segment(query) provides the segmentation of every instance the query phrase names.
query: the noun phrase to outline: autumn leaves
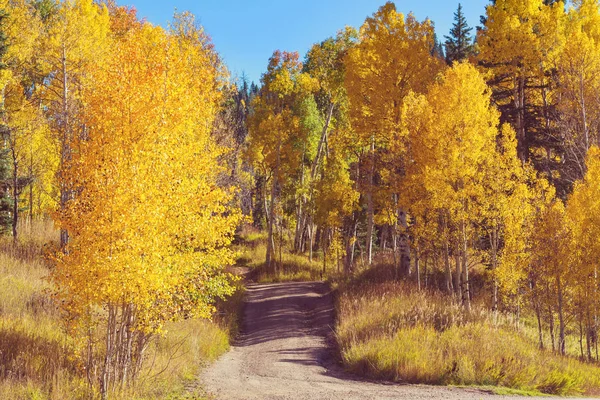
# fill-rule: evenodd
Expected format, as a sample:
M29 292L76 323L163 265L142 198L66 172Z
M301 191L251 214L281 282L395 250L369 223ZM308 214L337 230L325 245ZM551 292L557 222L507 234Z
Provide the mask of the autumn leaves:
M149 339L161 330L166 321L190 317L211 317L214 298L233 291L222 269L234 261L228 247L241 216L231 201L232 192L216 183L223 169L218 160L224 151L211 136L212 124L221 100L219 88L222 71L205 35L188 13L176 16L169 31L138 21L134 14L90 3L84 5L99 10L105 24L112 27L101 39L107 43L105 52L97 55L80 79L78 119L81 123L65 143L68 148L68 173L61 175L71 192L58 217L58 224L69 232L69 241L56 258L52 279L58 289L57 297L70 317L72 332L82 339L82 348L89 353L85 361L90 381L96 383L102 396L134 380L140 368ZM85 2L67 3L63 6L81 12Z
M437 52L431 21L418 22L412 15L400 15L392 3L385 4L356 32L349 28L311 48L302 67L296 54L275 53L263 81L263 87L254 101L255 112L250 119L247 157L261 181L269 238L268 266L275 271L279 266L271 254L285 245L276 232L293 231L295 252L323 251L323 269L344 265L345 272L352 272L357 245L367 264L372 263L377 243L380 249L390 248L397 275L415 273L419 284L420 260L443 272L445 289L468 309L473 295L470 267L485 265L491 309L517 310L525 307L538 316L540 343L544 343L542 331L548 327L554 347L563 352L569 314L578 318L580 335L588 337L588 358L597 327L598 277L596 256L600 251L593 238L598 228L595 178L585 175L594 174L598 140L597 86L599 14L597 1L579 1L569 10L560 2L498 0L487 7L485 21L469 59L447 66Z
M590 359L597 330L600 192L598 73L600 69L600 15L597 1L581 0L567 13L559 2L498 0L489 7L471 59L448 66L436 49L432 23L398 13L392 2L384 5L356 31L350 27L312 47L303 64L297 53L274 52L258 93L247 108L249 136L243 145L244 168L252 172L256 184L252 205L268 233L266 266L275 273L281 266L281 253L287 241L296 253L320 253L324 269L335 267L352 274L359 252L370 265L378 248L392 255L397 277L415 272L420 286L420 260L442 272L444 289L468 310L473 296L472 265L487 266L488 294L493 310L529 309L538 316L540 344L547 326L555 346L563 352L569 323L575 316ZM6 56L11 68L0 73L4 91L3 123L11 129L10 144L15 160L15 200L21 168L37 171L29 203L51 203L60 197L56 220L62 231L62 248L54 259L52 279L72 333L79 339L88 378L103 396L135 379L150 337L160 332L166 321L193 316L210 317L215 298L232 292L223 267L234 260L228 246L242 217L231 185L223 183L225 148L217 143L214 122L226 92L224 68L208 39L189 14L178 14L168 30L140 21L131 9L86 0L5 3L13 27L31 27L31 36L8 30L13 41ZM44 165L34 158L43 153Z

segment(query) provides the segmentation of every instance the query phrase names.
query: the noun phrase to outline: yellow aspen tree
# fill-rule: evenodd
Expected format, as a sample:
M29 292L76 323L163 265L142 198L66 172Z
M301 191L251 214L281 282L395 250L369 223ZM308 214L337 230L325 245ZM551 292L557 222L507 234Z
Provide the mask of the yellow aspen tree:
M585 175L585 161L587 152L591 146L600 144L600 137L597 132L600 127L600 108L596 100L600 94L600 6L596 0L584 0L576 3L576 8L571 8L568 14L566 26L566 35L568 39L558 58L558 68L561 84L558 90L560 97L558 107L561 117L561 126L564 137L564 159L566 165L563 178L571 184Z
M34 188L40 204L44 196L39 189L43 178L46 185L54 183L52 175L57 171L52 164L52 156L44 150L52 150L47 123L42 114L42 109L38 86L32 82L32 77L38 66L36 59L43 33L43 25L32 4L25 0L11 2L4 2L0 7L6 14L3 29L9 46L3 58L4 68L2 72L2 111L3 139L9 153L11 176L9 185L12 205L11 213L13 238L16 242L18 236L17 227L22 207L22 196L27 186L30 192L27 200L30 217L33 212ZM27 31L28 35L23 35L23 31ZM42 153L49 158L41 157Z
M496 138L498 134L499 114L490 102L490 92L481 74L469 63L457 63L443 75L425 96L415 95L408 97L403 118L406 127L410 151L405 180L408 188L416 189L416 206L407 205L410 214L424 221L426 213L433 209L442 220L444 236L452 239L449 251L454 253L456 271L454 289L468 310L470 304L469 259L471 251L469 245L478 225L482 222L486 190L485 171L496 168Z
M496 226L500 229L502 246L497 246L496 263L493 273L495 303L502 303L505 308L512 309L518 315L521 308L531 305L537 319L539 342L540 347L544 348L543 333L543 323L546 313L545 294L548 290L546 276L544 272L533 262L532 255L534 248L534 235L537 229L537 225L542 215L555 202L555 189L546 179L540 178L536 172L529 163L524 166L515 166L506 172L512 174L512 181L505 187L510 192L497 194L499 204L495 204L496 197L490 198L492 215L500 216ZM508 142L502 146L512 152L516 152L516 144L510 145L510 141L515 141L514 136L506 135L504 140ZM499 186L494 183L491 188ZM531 303L524 303L528 299Z
M337 140L334 136L344 135L349 131L347 111L348 100L344 84L345 69L344 58L347 53L355 44L357 33L353 28L348 27L336 35L312 46L307 54L304 69L318 84L318 89L314 94L317 106L320 135L314 151L307 152L309 168L306 174L302 173L301 180L307 184L308 190L299 203L298 207L296 231L294 243L294 249L298 252L305 250L306 231L308 231L309 246L313 242L315 205L319 207L319 202L314 200L315 186L321 176L327 173L324 171L326 159L330 154L329 150L344 142L338 141L334 147L333 142ZM339 161L345 149L341 148L336 153ZM346 228L345 232L353 230Z
M572 240L572 231L566 217L564 205L561 200L557 199L541 211L540 215L535 224L535 228L532 235L531 260L531 266L539 275L539 284L543 285L541 290L546 290L546 302L551 303L550 307L556 310L559 324L558 328L557 349L562 355L566 354L566 336L568 313L568 305L570 301L570 288L572 284L572 268L570 251Z
M324 161L322 175L315 186L315 222L327 231L332 230L332 240L324 249L324 257L328 256L339 264L341 260L345 260L344 266L347 273L351 271L347 252L353 248L347 244L348 238L340 234L347 216L351 215L356 209L360 194L355 189L350 174L350 169L342 150L333 149ZM323 265L326 266L326 258Z
M353 129L356 134L356 145L365 150L361 162L361 170L365 171L366 181L361 184L361 193L366 198L367 214L367 254L369 265L372 261L375 208L375 191L387 190L383 184L375 189L375 178L387 158L397 158L399 153L385 157L390 141L401 134L401 110L404 99L411 91L423 93L432 80L443 69L443 61L431 55L434 44L434 31L432 23L428 20L419 23L411 13L407 17L397 12L394 3L388 2L371 17L367 18L360 30L358 44L349 51L346 60L346 71L345 84L350 103L350 117ZM380 197L388 198L399 193L389 193ZM395 179L397 175L391 174L389 179Z
M302 105L317 87L317 82L307 74L302 72L302 67L297 53L275 51L269 62L268 71L262 76L262 87L252 106L254 111L249 120L248 150L246 155L250 161L270 185L270 194L267 196L265 184L263 197L267 220L267 249L265 263L268 269L275 270L275 229L277 221L283 217L277 212L279 199L284 186L289 178L297 175L297 171L301 169L310 131L303 125L302 114Z
M600 188L598 184L600 180L600 151L597 146L592 146L588 152L586 161L587 171L585 177L580 181L576 182L572 195L568 198L567 209L567 214L573 233L573 245L570 251L573 261L574 272L572 278L576 287L577 307L575 311L578 316L580 324L580 335L585 337L586 345L585 356L582 344L581 349L581 356L593 360L593 347L595 343L597 355L597 342L595 338L598 332L597 321L600 302L598 290L598 267L600 263L600 243L598 239L600 235Z
M239 210L230 206L232 190L218 186L220 174L224 172L218 158L226 150L215 143L211 131L220 101L220 73L217 57L202 30L196 27L191 17L186 14L176 18L170 31L145 23L130 29L112 43L110 55L104 61L89 66L82 85L84 134L74 137L70 181L75 183L76 195L58 215L58 226L68 231L71 238L64 251L57 252L52 279L57 288L56 296L65 309L73 334L81 338L89 381L95 384L104 399L114 389L130 384L140 371L148 341L162 330L166 321L195 317L209 318L214 312L214 298L231 293L230 278L222 269L234 261L229 245L241 216Z
M107 7L92 0L67 0L58 3L56 11L49 16L46 26L45 39L42 44L43 52L42 57L44 70L48 71L48 77L44 95L47 100L47 112L51 114L52 127L60 149L59 186L60 195L59 204L61 209L65 208L67 203L73 196L73 183L69 180L72 155L71 142L79 136L85 136L87 128L79 118L81 107L80 100L86 73L90 66L101 61L107 52L109 43L108 38L110 25ZM68 231L61 230L61 246L67 245Z

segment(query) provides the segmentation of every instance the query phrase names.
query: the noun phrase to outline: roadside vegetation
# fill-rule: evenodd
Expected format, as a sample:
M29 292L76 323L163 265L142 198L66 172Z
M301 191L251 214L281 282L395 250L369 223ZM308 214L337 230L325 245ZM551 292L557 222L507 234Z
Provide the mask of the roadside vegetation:
M249 267L250 273L249 278L258 283L267 283L301 281L315 281L327 279L328 277L337 275L335 267L331 265L323 265L321 253L315 252L312 260L304 254L294 254L289 241L282 241L281 251L276 253L277 267L275 271L266 268L265 258L267 250L267 233L250 225L244 225L240 232L234 249L237 253L237 264Z
M31 223L24 221L19 227L21 235L17 243L6 237L0 241L0 333L0 398L13 400L50 399L56 400L87 399L94 397L94 392L89 387L75 341L67 335L59 310L51 295L51 286L48 280L49 267L44 258L44 253L58 243L58 232L48 220L35 220ZM193 319L167 324L163 334L150 343L139 380L135 385L115 394L113 399L175 399L181 396L192 396L197 390L200 397L201 388L194 387L194 383L201 368L228 350L231 337L237 332L237 310L241 305L242 289L229 300L219 305L219 310L212 320Z
M361 377L384 381L439 385L474 386L489 389L499 394L593 396L600 395L600 365L589 363L579 357L578 334L575 329L567 333L568 354L563 356L551 350L551 344L547 341L545 350L538 348L537 329L533 313L523 313L518 317L515 313L503 311L493 312L490 307L492 300L486 291L477 292L467 313L457 296L444 293L445 273L433 265L423 264L420 279L420 291L416 273L397 279L391 254L380 251L373 265L357 264L355 273L351 275L338 274L335 268L326 269L322 276L322 253L315 253L313 263L309 261L307 255L292 254L289 242L282 254L285 267L273 274L265 270L264 264L266 233L246 225L241 233L238 246L239 260L249 267L252 280L262 283L296 281L327 280L336 294L336 317L335 336L341 363L348 372ZM473 268L472 282L484 282L490 274L483 265Z
M535 340L535 329L528 328L524 321L517 320L513 314L492 312L482 301L475 300L468 314L457 299L440 291L434 286L418 290L414 281L395 281L389 267L379 266L360 274L338 286L338 295L336 336L344 366L352 373L373 379L406 383L419 383L441 385L489 386L516 389L528 394L583 395L600 395L600 366L584 362L574 356L562 356L553 352L539 349Z
M259 85L231 79L209 36L190 12L177 13L166 29L138 17L135 9L109 0L19 0L0 3L0 366L0 399L97 399L176 398L198 390L192 383L200 367L226 351L238 327L243 289L230 272L249 267L249 278L257 282L328 280L339 294L337 337L342 362L349 371L368 377L399 382L494 386L531 393L598 395L600 384L600 33L600 1L495 0L486 7L475 37L459 6L445 44L440 43L432 21L401 13L393 2L386 2L357 29L348 27L312 46L303 59L298 52L275 50Z

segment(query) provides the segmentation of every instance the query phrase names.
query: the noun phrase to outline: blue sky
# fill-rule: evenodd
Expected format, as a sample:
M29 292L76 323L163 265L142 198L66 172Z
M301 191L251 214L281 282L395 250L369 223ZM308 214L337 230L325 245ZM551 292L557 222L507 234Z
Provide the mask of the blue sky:
M174 11L191 11L212 38L213 42L233 75L241 76L243 72L250 79L258 83L261 75L266 69L269 58L274 50L298 51L302 58L311 45L332 36L346 25L360 27L367 16L372 15L386 0L196 0L118 0L118 4L135 6L140 17L144 17L151 23L166 26ZM436 30L440 40L447 34L453 22L453 16L458 4L459 0L396 0L397 10L406 14L411 10L420 21L428 17L435 22ZM469 25L475 28L479 23L479 16L483 14L489 0L463 0L461 3Z

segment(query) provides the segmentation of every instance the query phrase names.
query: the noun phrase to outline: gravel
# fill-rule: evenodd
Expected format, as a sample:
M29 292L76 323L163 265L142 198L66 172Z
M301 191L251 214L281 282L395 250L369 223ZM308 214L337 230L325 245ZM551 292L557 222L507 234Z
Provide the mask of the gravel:
M333 300L328 286L321 282L248 285L244 309L242 332L232 349L202 373L199 383L207 392L219 399L227 400L246 399L295 399L310 400L341 399L345 400L384 399L519 399L514 396L499 396L485 390L416 385L388 384L364 381L345 373L335 360L331 344L332 330L334 321Z

